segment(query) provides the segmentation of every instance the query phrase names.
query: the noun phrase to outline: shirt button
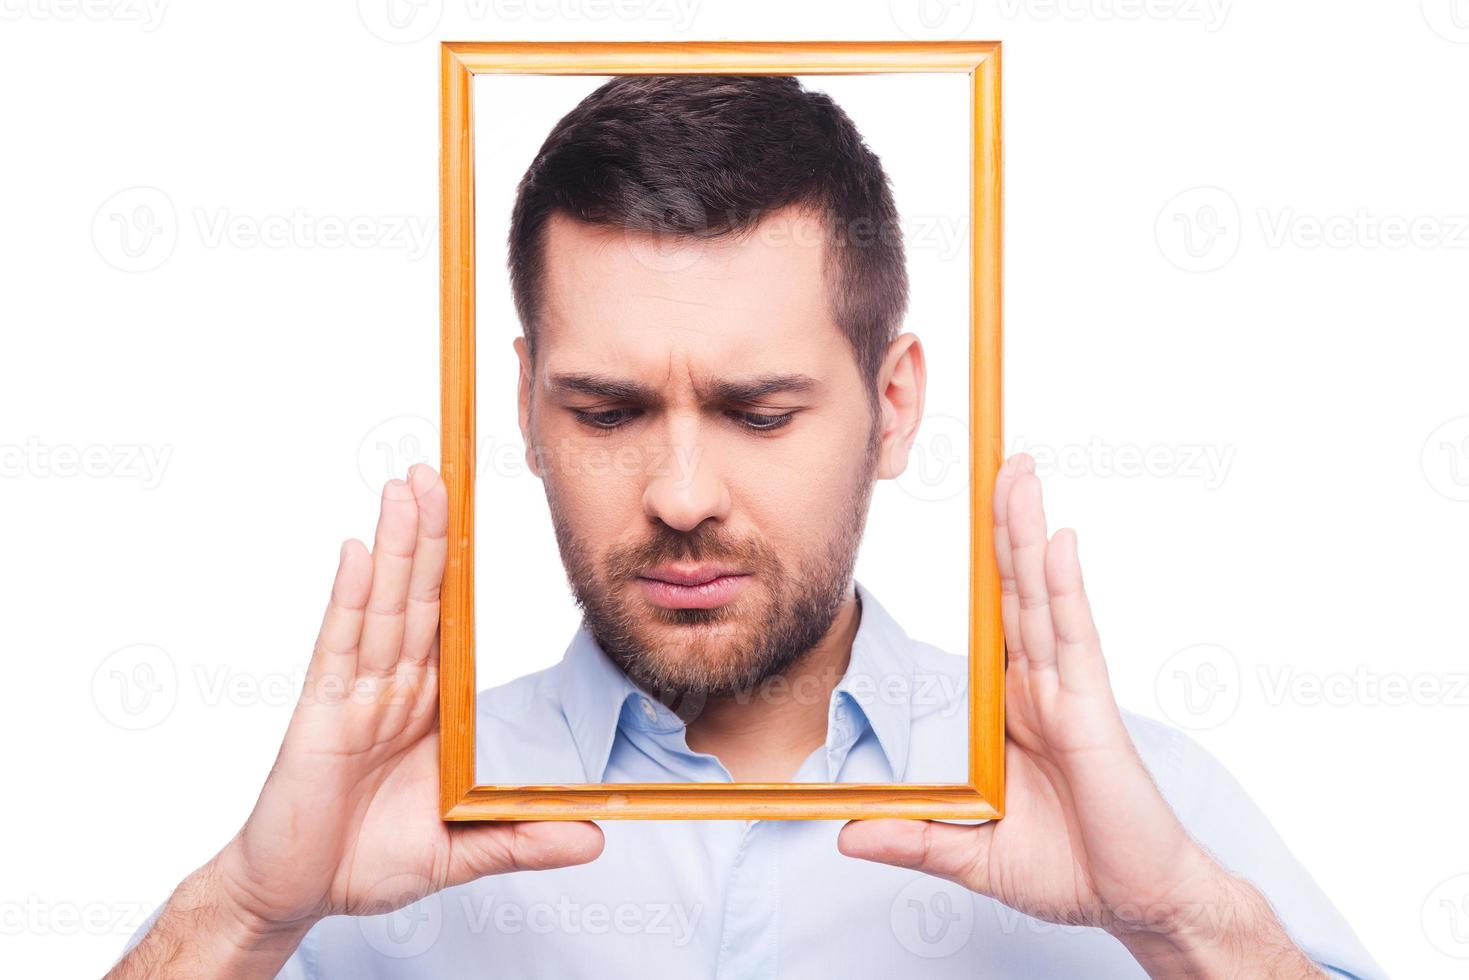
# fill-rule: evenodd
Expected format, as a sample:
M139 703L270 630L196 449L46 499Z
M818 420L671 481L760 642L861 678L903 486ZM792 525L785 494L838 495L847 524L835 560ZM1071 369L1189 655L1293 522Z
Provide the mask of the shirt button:
M644 698L641 702L641 707L646 718L651 722L657 720L657 713L650 700Z

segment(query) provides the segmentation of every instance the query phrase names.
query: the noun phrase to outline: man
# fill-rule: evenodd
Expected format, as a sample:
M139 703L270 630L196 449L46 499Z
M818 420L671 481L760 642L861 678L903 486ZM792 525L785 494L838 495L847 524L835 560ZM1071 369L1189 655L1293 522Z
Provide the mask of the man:
M1382 975L1345 924L1227 772L1183 735L1117 709L1088 606L1072 531L1048 535L1033 461L1022 455L1007 461L994 487L993 514L1007 649L1007 817L979 825L889 820L445 824L437 818L436 656L448 506L442 482L424 465L385 486L374 548L346 543L302 696L256 808L234 839L179 886L112 973L117 976L1289 977ZM874 480L899 475L922 416L925 371L921 344L900 328L908 291L899 239L853 232L896 221L886 176L843 112L789 77L624 77L605 84L557 124L519 187L509 257L524 336L518 340L520 417L531 466L544 482L564 566L585 618L561 665L480 695L478 762L483 779L915 782L954 769L963 742L913 696L884 702L857 677L962 676L961 659L912 641L851 573ZM577 462L594 446L660 464L591 473Z

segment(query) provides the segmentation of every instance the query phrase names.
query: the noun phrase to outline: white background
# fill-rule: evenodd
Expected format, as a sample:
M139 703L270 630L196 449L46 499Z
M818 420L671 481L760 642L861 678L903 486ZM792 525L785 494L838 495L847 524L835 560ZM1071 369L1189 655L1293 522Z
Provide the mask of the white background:
M961 655L968 652L969 544L968 444L969 326L969 80L963 73L803 77L804 88L827 93L846 112L890 179L904 237L911 298L904 328L920 336L929 373L925 412L911 466L898 481L877 481L855 575L913 637ZM478 687L492 687L559 661L581 618L566 583L542 484L526 467L517 414L518 362L511 345L520 332L506 266L506 244L517 185L555 123L608 78L581 76L484 75L474 79L477 290L476 670Z
M0 914L8 974L85 975L103 972L139 919L243 822L276 750L317 626L340 540L372 533L376 482L433 455L437 397L437 247L401 230L432 228L437 206L437 38L561 39L1000 38L1005 41L1007 400L1008 446L1053 453L1044 481L1053 525L1079 527L1082 559L1121 702L1188 727L1239 776L1389 972L1409 978L1461 976L1469 959L1464 596L1469 525L1469 333L1464 306L1469 20L1446 0L1370 5L1010 0L932 6L926 26L905 3L635 5L639 18L565 0L491 6L472 0L430 0L395 28L381 3L235 5L104 0L84 10L42 0L0 2L0 217L0 614L4 623L6 802L0 839ZM113 218L147 218L163 231L129 259ZM332 248L312 231L357 217L357 242ZM1129 452L1153 448L1151 474L1125 475ZM1416 218L1415 242L1384 246L1383 233ZM89 475L73 475L65 454L90 448ZM139 448L167 462L150 472L127 460Z

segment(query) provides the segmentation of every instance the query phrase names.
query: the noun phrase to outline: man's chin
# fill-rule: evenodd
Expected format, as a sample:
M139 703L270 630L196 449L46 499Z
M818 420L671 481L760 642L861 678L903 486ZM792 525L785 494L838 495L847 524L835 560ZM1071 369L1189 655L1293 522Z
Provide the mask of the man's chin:
M730 669L748 655L749 643L741 644L726 624L693 624L684 626L657 627L636 637L636 649L625 653L624 671L641 686L660 694L692 692L715 694L742 686L744 671Z

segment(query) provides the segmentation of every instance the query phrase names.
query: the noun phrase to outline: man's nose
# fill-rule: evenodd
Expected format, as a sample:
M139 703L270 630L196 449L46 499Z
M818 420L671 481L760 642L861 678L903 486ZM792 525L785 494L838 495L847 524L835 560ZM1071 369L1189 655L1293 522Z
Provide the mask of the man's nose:
M663 447L645 490L643 501L644 509L649 518L658 520L679 532L691 532L707 519L726 520L729 514L730 494L717 456L700 438L701 421L691 418L671 421L665 429L669 443Z

